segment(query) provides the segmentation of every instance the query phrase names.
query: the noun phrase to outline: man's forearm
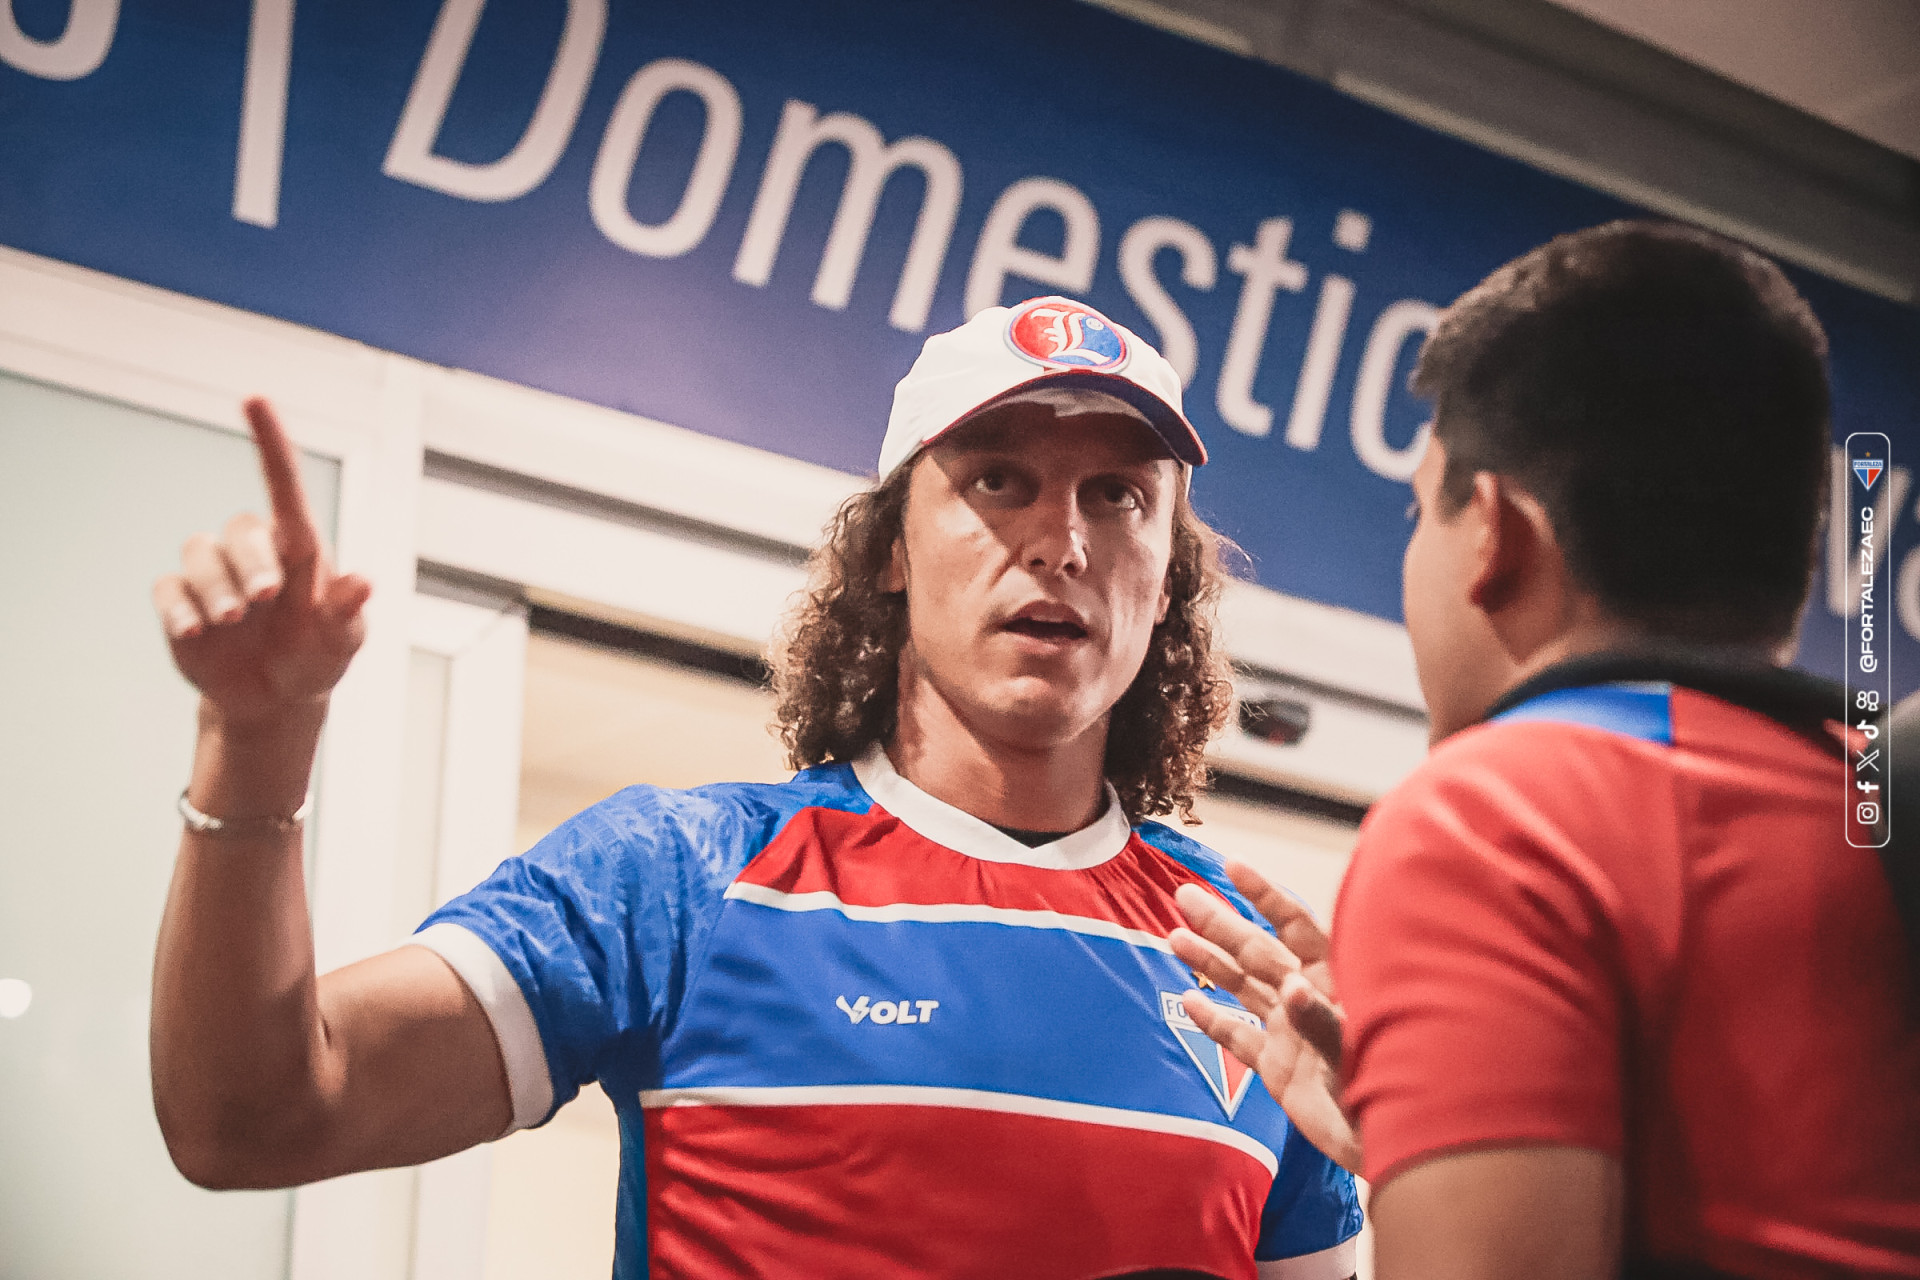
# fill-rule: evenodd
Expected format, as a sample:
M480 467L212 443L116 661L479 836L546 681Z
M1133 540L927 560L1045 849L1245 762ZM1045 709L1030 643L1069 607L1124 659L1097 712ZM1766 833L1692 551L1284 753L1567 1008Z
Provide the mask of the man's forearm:
M306 797L329 697L364 639L368 580L333 569L300 481L299 452L265 400L245 404L272 507L272 521L238 514L218 537L197 533L182 548L180 570L156 579L152 595L177 669L203 696L189 801L228 829L184 833L157 948L152 1016L152 1078L158 1120L176 1165L191 1179L209 1186L283 1186L365 1169L430 1160L499 1135L513 1115L506 1075L487 1013L443 959L409 945L317 978L304 882L303 833L290 820Z
M1572 1280L1604 1280L1619 1273L1623 1231L1624 1184L1618 1160L1599 1151L1569 1146L1537 1145L1511 1148L1471 1149L1435 1155L1375 1186L1370 1206L1375 1235L1375 1274L1382 1280L1530 1280L1547 1276Z
M189 1178L207 1185L254 1185L274 1180L262 1164L273 1152L314 1145L325 1090L326 1038L318 1006L312 939L305 889L302 828L271 823L294 814L306 795L325 712L325 702L304 705L264 725L234 726L203 704L189 800L196 808L233 824L221 834L184 831L157 946L152 1021L152 1076L157 1114L174 1160Z

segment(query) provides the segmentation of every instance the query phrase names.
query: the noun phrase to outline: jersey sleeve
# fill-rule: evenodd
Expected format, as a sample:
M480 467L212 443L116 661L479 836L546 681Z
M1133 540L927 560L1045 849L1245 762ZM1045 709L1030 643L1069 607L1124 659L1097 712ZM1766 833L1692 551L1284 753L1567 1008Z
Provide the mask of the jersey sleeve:
M1555 742L1567 730L1550 726L1494 726L1478 742L1448 744L1378 807L1363 829L1337 904L1331 959L1336 987L1346 1011L1345 1099L1359 1126L1367 1176L1376 1187L1411 1165L1453 1149L1535 1144L1572 1145L1618 1155L1624 1146L1620 1043L1625 984L1618 921L1622 900L1589 824L1568 815L1599 812L1617 832L1619 798L1633 791L1606 784L1605 744ZM1636 842L1658 844L1659 799L1641 793L1634 804L1646 816Z
M726 884L754 845L750 824L722 801L692 793L636 786L568 820L524 855L506 860L480 885L435 911L411 940L440 954L473 992L492 1023L507 1072L515 1129L540 1124L613 1064L654 1063L663 1026L673 1016L689 973L689 952L710 928Z
M1298 1134L1290 1130L1262 1216L1255 1252L1262 1280L1345 1280L1357 1270L1356 1239L1364 1221L1354 1177Z

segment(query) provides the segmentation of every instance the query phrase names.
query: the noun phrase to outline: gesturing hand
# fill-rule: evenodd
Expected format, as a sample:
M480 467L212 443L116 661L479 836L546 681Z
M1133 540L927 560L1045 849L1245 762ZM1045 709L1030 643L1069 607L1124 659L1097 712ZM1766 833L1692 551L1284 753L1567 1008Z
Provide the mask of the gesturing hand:
M243 405L257 447L272 511L271 525L252 513L234 516L219 538L198 532L183 546L180 571L157 579L152 595L178 669L231 726L242 728L267 724L294 709L324 702L364 638L363 606L372 589L364 578L336 573L320 541L299 476L297 452L266 400L254 397Z
M1197 885L1182 886L1175 899L1190 927L1168 935L1174 952L1197 972L1233 995L1264 1023L1264 1031L1221 1013L1203 996L1191 992L1184 1002L1188 1014L1202 1030L1257 1073L1296 1128L1323 1153L1350 1171L1359 1172L1361 1146L1340 1100L1339 1070L1344 1014L1335 1000L1328 962L1326 936L1303 907L1243 863L1228 862L1228 876L1277 931L1278 941Z

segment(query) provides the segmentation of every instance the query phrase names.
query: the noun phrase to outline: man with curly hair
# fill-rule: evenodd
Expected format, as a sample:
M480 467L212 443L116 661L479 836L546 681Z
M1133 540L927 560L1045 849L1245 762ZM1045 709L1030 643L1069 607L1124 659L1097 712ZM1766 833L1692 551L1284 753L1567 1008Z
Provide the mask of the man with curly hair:
M897 390L875 486L846 502L814 560L812 585L776 656L779 725L799 774L787 784L628 789L581 814L431 918L409 946L317 978L307 929L297 817L328 695L358 644L366 584L328 566L300 494L290 447L264 404L250 405L276 513L190 544L181 570L155 588L178 665L202 693L201 737L155 978L153 1068L157 1110L174 1160L204 1186L276 1186L437 1157L547 1119L588 1080L604 1085L622 1126L615 1276L930 1275L1074 1277L1152 1274L1334 1279L1352 1274L1359 1210L1351 1177L1302 1140L1254 1077L1205 1037L1178 998L1193 977L1169 950L1176 890L1191 885L1252 918L1212 852L1150 817L1190 809L1230 694L1212 633L1222 542L1191 510L1187 479L1206 453L1180 408L1180 380L1159 353L1089 307L1052 297L989 311L932 340Z

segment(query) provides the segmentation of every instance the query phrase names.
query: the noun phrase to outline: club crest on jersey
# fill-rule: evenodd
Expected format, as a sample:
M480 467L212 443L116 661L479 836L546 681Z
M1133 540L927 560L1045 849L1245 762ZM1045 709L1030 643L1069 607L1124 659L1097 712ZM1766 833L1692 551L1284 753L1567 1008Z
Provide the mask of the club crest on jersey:
M1878 459L1855 459L1852 463L1853 470L1865 488L1870 490L1884 469L1884 463Z
M1233 1118L1253 1083L1256 1074L1210 1038L1186 1013L1180 995L1162 991L1161 998L1163 1019L1199 1071L1229 1119ZM1242 1009L1214 1002L1219 1011L1256 1027L1260 1026L1259 1020L1252 1014Z
M1124 337L1112 323L1089 306L1061 297L1045 297L1016 306L1006 328L1006 343L1017 354L1048 369L1076 369L1100 372L1116 372L1125 366L1130 354Z

